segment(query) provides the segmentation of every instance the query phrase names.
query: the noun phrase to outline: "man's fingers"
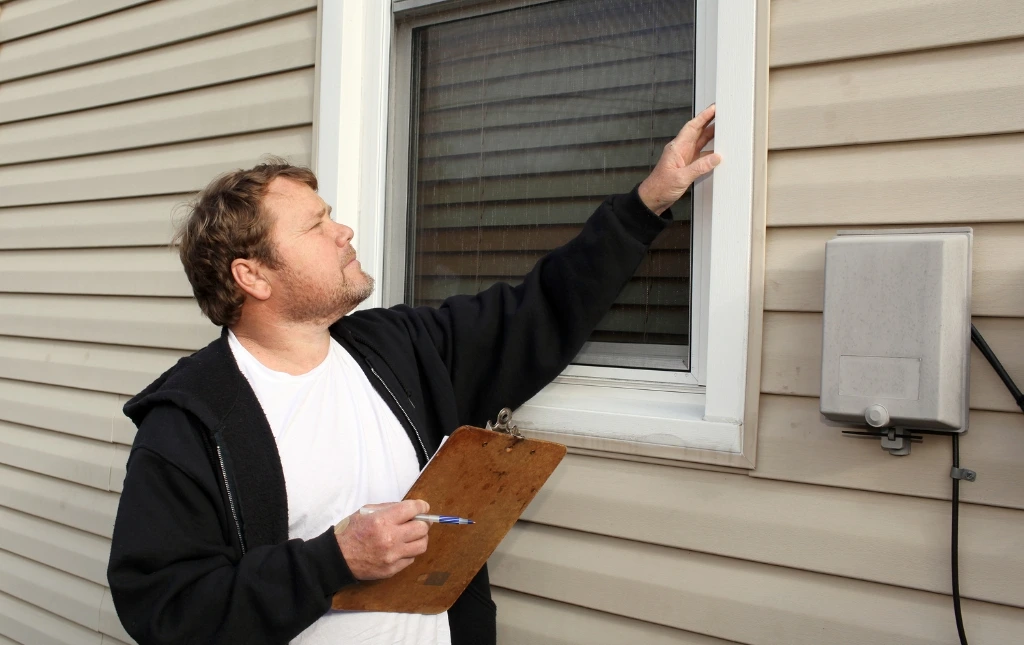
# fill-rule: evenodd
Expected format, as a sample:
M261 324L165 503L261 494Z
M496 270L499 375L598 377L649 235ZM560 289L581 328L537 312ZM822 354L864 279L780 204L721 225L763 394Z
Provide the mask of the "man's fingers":
M429 504L422 500L406 500L394 504L387 508L384 512L389 520L397 524L403 524L412 519L415 515L429 512Z
M696 177L703 176L712 170L721 163L722 157L714 152L702 153L699 158L692 163L689 167Z
M429 538L425 536L418 540L407 543L404 547L401 555L411 558L421 555L426 552L429 542Z
M428 535L430 526L427 522L417 521L409 521L396 527L396 536L400 542L409 543L422 539Z
M677 136L677 140L683 143L693 143L697 142L710 122L714 119L716 111L716 106L712 104L685 124Z
M708 145L715 137L715 124L707 126L695 144L695 149L699 151Z

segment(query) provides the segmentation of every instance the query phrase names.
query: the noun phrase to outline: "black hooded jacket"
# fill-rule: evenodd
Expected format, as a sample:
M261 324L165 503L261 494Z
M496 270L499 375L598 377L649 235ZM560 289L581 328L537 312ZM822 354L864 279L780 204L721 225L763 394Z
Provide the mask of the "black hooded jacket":
M274 437L255 395L235 362L224 333L207 347L182 360L124 406L125 412L138 426L115 522L108 574L114 604L126 631L142 645L200 643L283 644L294 637L329 610L334 592L357 583L346 564L329 525L318 538L289 540L285 481ZM606 199L576 238L544 257L517 287L498 284L475 296L453 296L437 308L400 306L356 312L335 323L329 331L354 357L405 428L423 466L446 435L463 424L482 426L503 407L516 408L550 382L572 359L640 263L646 249L671 216L655 217L634 192ZM495 642L496 620L485 566L448 613L453 645L484 645Z

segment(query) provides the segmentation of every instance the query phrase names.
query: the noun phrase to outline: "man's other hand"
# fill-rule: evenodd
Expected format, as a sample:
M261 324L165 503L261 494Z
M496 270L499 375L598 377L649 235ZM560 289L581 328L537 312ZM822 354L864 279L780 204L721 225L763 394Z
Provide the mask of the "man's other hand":
M720 155L710 152L701 152L714 138L714 129L715 105L711 105L687 123L673 140L667 144L656 166L649 176L642 182L638 189L639 197L650 210L659 215L675 203L698 178L708 173L722 161Z
M423 500L407 500L393 504L374 506L372 514L355 513L349 517L347 525L337 532L336 537L344 558L355 578L359 580L375 580L391 577L411 564L415 557L427 551L429 523L412 520L415 515L429 512L429 505Z

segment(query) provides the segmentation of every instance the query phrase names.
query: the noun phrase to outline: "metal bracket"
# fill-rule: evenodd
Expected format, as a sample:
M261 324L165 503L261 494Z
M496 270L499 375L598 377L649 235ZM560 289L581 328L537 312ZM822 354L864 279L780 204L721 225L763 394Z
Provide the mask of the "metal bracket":
M911 447L912 443L920 443L923 437L903 428L896 427L894 428L884 428L876 430L862 431L844 431L843 434L849 436L876 437L880 438L882 449L888 451L891 455L898 456L904 456L910 454Z
M952 479L965 480L969 482L974 482L977 477L977 473L972 470L963 468L953 467L952 466L950 475Z
M524 435L520 432L518 428L512 421L512 411L508 408L504 408L498 413L496 425L492 426L490 420L486 424L485 429L508 434L517 439L525 439Z

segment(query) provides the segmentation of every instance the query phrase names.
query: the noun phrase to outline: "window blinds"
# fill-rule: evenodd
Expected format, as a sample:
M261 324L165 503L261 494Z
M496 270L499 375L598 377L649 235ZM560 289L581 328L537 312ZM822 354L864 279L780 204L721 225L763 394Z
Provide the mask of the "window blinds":
M694 56L693 2L654 0L564 0L420 28L414 32L413 114L408 299L415 304L435 304L454 293L474 293L497 281L517 282L545 252L569 240L601 200L611 193L626 192L647 175L667 142L692 115ZM657 242L591 340L649 345L645 350L689 344L690 204L687 197L672 209L676 220Z

